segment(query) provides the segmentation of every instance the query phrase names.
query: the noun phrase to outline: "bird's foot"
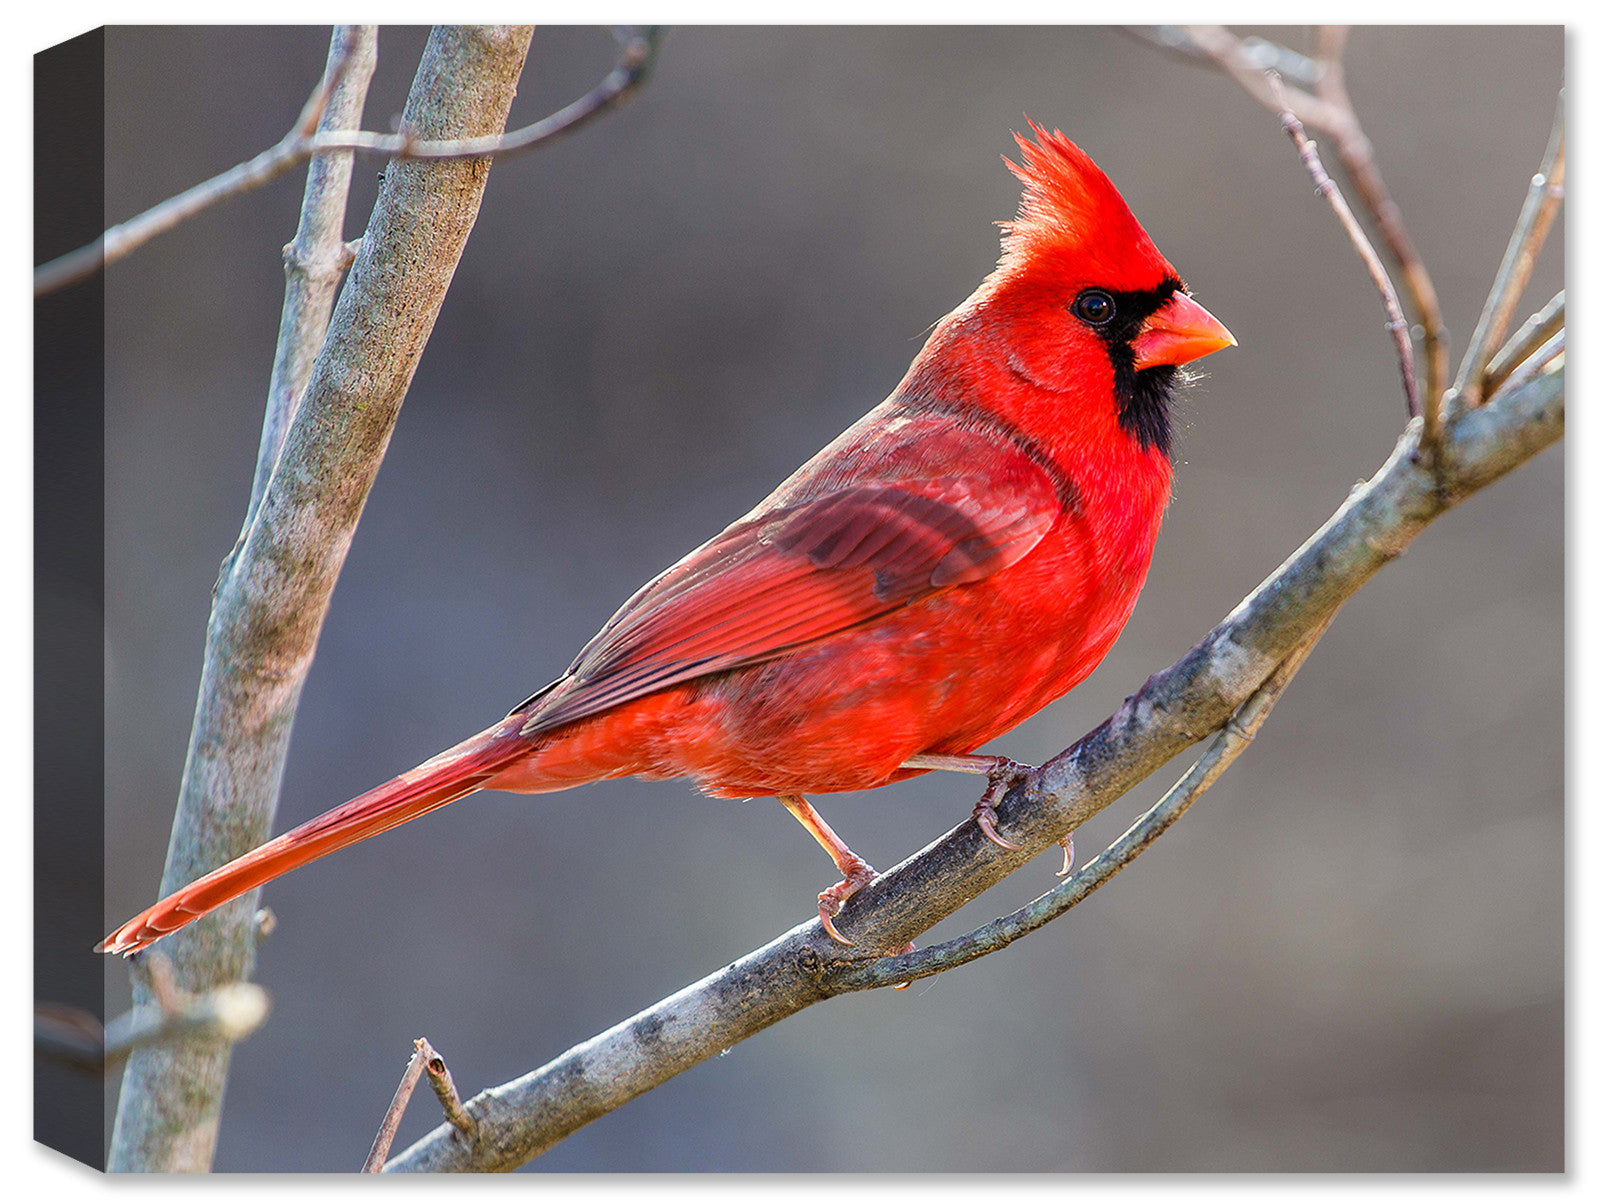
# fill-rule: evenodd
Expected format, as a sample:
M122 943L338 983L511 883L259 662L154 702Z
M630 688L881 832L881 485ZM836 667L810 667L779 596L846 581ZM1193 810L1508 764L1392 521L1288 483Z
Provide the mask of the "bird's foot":
M854 942L840 933L833 921L849 898L876 879L879 873L844 843L820 815L802 796L790 794L777 797L828 853L843 876L840 882L818 894L818 913L821 924L831 938L842 945L853 946ZM902 954L916 948L910 941L902 946L890 949L889 954Z
M986 838L1003 849L1015 851L1023 848L1001 835L997 830L995 816L998 802L1010 787L1029 776L1034 768L1004 756L960 754L919 754L909 758L902 764L904 768L918 770L942 770L987 776L988 786L973 810L973 818Z
M1011 786L1025 779L1033 771L1032 767L1002 756L993 756L993 764L986 772L989 782L973 811L973 818L987 839L1003 849L1016 851L1023 849L1020 845L1002 836L996 828L995 814L998 803Z
M878 877L879 872L857 856L851 855L851 859L840 864L844 877L840 882L822 891L818 896L819 918L824 929L830 937L842 945L853 946L854 942L839 932L833 922L847 900Z
M833 923L833 917L837 916L846 900L878 877L880 873L862 860L857 859L841 881L820 893L818 897L819 919L830 937L844 946L854 946L855 942L841 934ZM892 956L908 953L916 949L914 942L908 941L902 945L891 948L887 953ZM909 987L908 983L894 986L899 990Z

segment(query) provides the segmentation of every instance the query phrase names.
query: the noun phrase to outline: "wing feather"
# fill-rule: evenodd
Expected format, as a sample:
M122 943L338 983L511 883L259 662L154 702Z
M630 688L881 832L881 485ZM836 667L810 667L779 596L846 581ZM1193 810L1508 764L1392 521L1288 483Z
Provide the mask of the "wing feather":
M1019 447L984 444L982 473L840 483L828 492L753 514L689 555L636 594L583 650L563 678L528 702L524 734L538 733L693 679L770 659L805 644L883 616L942 589L974 583L1021 560L1043 538L1062 511L1061 491L1048 473Z

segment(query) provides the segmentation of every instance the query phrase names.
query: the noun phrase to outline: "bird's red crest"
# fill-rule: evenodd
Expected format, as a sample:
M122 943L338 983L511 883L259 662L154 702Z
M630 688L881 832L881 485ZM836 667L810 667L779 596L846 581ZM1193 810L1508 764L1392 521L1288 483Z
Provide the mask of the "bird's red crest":
M999 223L1005 235L1003 265L1017 265L1067 257L1081 264L1090 273L1122 278L1137 286L1152 286L1174 273L1110 180L1091 158L1058 130L1051 132L1028 120L1036 142L1020 134L1013 134L1022 152L1022 164L1004 160L1025 187L1016 221Z

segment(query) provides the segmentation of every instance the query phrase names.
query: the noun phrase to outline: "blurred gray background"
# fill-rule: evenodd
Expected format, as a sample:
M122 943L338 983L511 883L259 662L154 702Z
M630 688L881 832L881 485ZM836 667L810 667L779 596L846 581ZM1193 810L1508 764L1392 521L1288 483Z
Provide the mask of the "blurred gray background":
M1273 118L1226 79L1106 29L677 29L637 101L558 146L499 164L338 587L296 727L278 828L306 819L488 724L556 673L634 587L731 520L896 383L927 329L991 268L1018 189L1000 161L1025 115L1069 133L1103 165L1198 296L1240 339L1181 402L1175 496L1139 610L1098 674L998 745L1028 762L1060 750L1199 638L1381 464L1402 425L1402 399L1376 293ZM798 1015L577 1133L529 1169L562 1171L1560 1170L1563 1163L1563 454L1559 447L1442 519L1347 606L1250 753L1152 852L1067 918L1004 953L902 992L850 996ZM259 958L275 1011L235 1055L216 1166L233 1171L356 1169L418 1034L431 1038L466 1094L522 1073L808 917L832 867L777 803L708 800L686 784L629 781L540 798L480 795L268 886L278 925ZM112 268L107 279L108 927L154 899L192 711L211 587L246 503L301 177L297 174L206 214ZM1461 347L1466 341L1547 134L1565 53L1560 29L1358 29L1348 52L1349 83ZM289 126L323 65L326 28L115 28L108 40L108 217L118 221L269 145ZM937 776L822 804L855 849L886 868L964 818L977 792L971 781ZM545 28L536 33L513 124L560 106L606 72L614 52L605 29ZM401 108L425 31L385 27L365 124L385 130ZM1047 855L922 940L960 932L1047 889L1058 860ZM1083 859L1117 834L1177 776L1176 765L1079 831ZM382 162L359 161L347 233L361 232ZM1537 305L1563 284L1559 231L1528 292ZM431 1096L417 1096L396 1145L438 1122ZM107 963L111 1013L127 1005L126 969Z

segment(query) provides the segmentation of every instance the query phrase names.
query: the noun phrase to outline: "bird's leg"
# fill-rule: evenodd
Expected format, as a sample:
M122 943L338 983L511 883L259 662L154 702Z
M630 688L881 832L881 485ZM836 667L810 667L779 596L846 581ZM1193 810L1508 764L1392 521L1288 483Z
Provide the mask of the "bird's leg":
M996 845L1006 850L1019 850L1023 847L998 834L995 823L995 812L998 801L1012 785L1027 777L1034 768L1003 756L925 754L912 756L901 765L908 769L941 770L986 776L989 782L973 811L973 818L985 836ZM1070 862L1070 833L1063 843L1068 849Z
M844 843L811 804L800 795L781 795L777 797L824 849L845 878L818 895L819 918L824 928L833 939L846 946L856 944L841 934L834 925L832 918L838 914L846 900L878 876L878 872Z

